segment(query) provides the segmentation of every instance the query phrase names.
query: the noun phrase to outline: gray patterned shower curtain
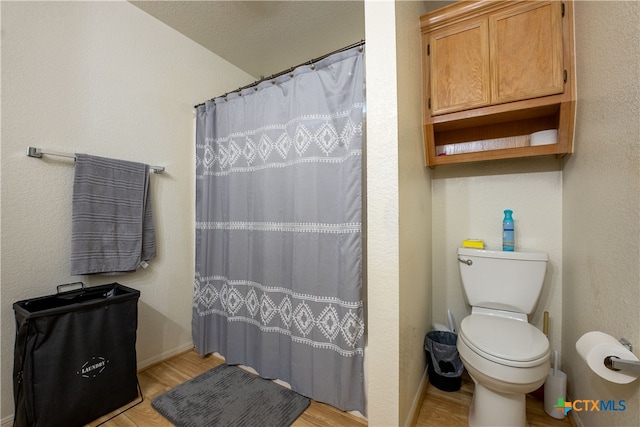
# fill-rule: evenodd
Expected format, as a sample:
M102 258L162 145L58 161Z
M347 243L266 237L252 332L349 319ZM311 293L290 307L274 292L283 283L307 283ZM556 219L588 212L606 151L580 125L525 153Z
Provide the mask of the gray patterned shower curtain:
M262 377L287 381L299 393L342 409L364 411L363 369L364 321L361 291L362 267L362 135L364 100L363 79L363 52L355 48L333 55L310 66L299 67L291 73L249 89L207 102L197 108L196 141L196 267L192 328L194 345L201 355L218 351L228 363L252 366Z

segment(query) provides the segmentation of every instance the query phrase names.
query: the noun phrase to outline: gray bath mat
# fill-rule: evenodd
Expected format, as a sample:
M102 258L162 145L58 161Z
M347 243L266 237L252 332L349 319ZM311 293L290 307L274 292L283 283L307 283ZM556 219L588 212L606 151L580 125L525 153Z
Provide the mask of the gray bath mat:
M275 427L290 426L310 404L309 399L282 386L236 367L222 364L164 393L152 401L153 408L178 427L241 426L271 426Z

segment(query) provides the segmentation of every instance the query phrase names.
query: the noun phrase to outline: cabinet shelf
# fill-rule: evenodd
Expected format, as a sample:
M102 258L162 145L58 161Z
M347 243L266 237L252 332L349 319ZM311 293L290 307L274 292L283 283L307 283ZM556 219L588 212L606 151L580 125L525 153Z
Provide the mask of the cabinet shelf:
M431 166L496 159L552 155L562 156L571 152L573 133L574 102L547 104L538 100L520 102L522 109L513 110L514 105L489 107L468 112L452 113L454 117L440 116L437 121L425 125L427 164ZM540 146L529 146L529 136L534 133L555 128L558 132L558 143ZM490 141L477 151L443 155L439 152L446 151L447 145L456 145L483 141Z
M517 158L539 156L558 155L567 154L560 152L559 143L554 144L537 146L529 146L489 150L439 156L435 156L431 166L482 161L489 160Z

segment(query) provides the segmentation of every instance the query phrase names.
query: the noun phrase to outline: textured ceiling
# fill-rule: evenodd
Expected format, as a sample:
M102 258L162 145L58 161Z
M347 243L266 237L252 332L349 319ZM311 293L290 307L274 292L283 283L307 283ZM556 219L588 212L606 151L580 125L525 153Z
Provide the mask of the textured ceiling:
M238 67L257 78L274 74L364 39L364 1L326 1L130 1L136 6Z

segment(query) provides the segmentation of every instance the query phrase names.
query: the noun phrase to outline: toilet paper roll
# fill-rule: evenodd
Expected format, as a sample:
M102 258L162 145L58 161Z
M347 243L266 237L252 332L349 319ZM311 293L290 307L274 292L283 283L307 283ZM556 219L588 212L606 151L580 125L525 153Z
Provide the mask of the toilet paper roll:
M532 133L530 136L530 145L535 146L553 144L557 143L558 133L557 129L549 129L551 130L546 130Z
M606 367L604 363L605 359L610 356L615 356L622 359L637 361L640 360L633 353L626 348L615 338L602 332L596 331L592 331L584 334L576 343L576 350L582 358L592 370L601 377L611 382L621 384L626 384L631 382L638 378L638 374L630 374L623 371L613 371Z

